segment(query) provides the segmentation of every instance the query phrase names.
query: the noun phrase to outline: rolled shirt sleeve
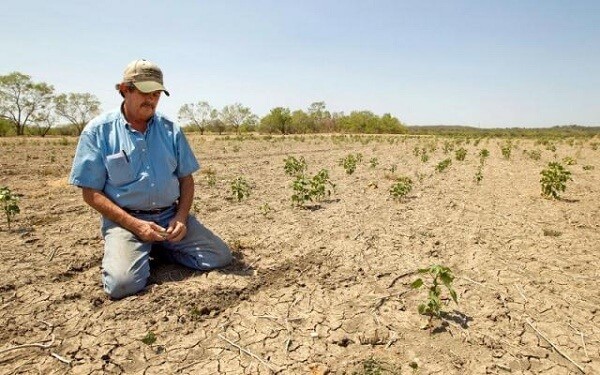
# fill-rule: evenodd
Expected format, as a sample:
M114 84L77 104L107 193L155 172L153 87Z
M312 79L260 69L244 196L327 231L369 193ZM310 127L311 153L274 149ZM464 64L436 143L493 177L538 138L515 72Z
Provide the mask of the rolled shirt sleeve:
M183 132L179 131L177 135L176 143L178 159L178 165L175 173L179 179L180 178L187 176L197 171L200 167L198 162Z
M85 130L80 136L73 163L71 173L69 179L69 183L76 186L90 188L98 190L102 190L105 186L107 175L105 166L103 153L99 146L96 134Z

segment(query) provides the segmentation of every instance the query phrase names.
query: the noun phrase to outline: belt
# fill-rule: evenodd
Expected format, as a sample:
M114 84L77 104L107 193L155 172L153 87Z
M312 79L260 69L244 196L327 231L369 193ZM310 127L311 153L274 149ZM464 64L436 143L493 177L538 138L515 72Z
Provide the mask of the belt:
M176 202L171 205L166 207L162 207L148 210L139 210L126 208L122 208L128 213L137 215L150 214L159 214L166 211L170 209L176 205Z

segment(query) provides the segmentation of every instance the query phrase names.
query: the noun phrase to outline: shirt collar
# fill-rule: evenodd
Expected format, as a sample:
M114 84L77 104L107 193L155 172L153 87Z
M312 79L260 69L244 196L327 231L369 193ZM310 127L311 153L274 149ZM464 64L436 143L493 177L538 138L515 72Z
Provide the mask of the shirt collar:
M137 133L137 130L133 129L126 119L124 112L124 102L123 100L120 106L119 115L119 116L120 123L127 129L132 132L136 131ZM147 124L146 133L150 129L152 125L155 121L156 115L156 111L153 116L150 119Z

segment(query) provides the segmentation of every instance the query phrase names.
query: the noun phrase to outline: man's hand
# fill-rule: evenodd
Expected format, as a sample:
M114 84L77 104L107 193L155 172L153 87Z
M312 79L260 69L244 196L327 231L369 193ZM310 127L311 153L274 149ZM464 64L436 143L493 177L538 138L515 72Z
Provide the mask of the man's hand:
M179 219L177 216L171 220L168 227L166 231L167 235L165 240L172 242L177 242L184 238L187 232L186 220Z
M153 222L138 219L138 226L137 226L134 234L141 240L144 242L157 242L167 240L169 235L167 230L157 224Z

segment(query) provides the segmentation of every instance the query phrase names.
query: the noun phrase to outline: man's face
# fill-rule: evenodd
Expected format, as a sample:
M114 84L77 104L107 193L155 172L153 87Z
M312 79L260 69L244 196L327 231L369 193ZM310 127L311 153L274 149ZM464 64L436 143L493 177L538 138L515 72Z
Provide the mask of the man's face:
M161 95L161 91L156 91L149 93L143 93L132 85L130 86L126 86L126 90L122 90L125 100L125 109L127 116L131 117L132 120L141 120L148 121L154 114Z

